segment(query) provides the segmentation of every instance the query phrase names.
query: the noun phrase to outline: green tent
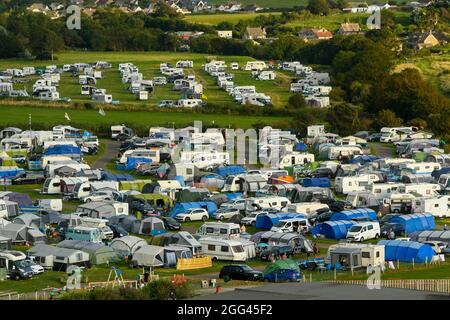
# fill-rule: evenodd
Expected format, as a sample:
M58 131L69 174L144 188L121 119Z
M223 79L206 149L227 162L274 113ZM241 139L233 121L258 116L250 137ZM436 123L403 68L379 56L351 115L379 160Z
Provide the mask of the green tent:
M300 272L299 266L298 265L294 260L290 259L279 259L281 260L276 260L276 261L267 266L263 272L264 276L265 276L279 270L291 270L295 271Z
M120 181L119 184L119 189L122 190L132 190L142 192L143 189L145 185L150 184L153 182L150 180L135 180L133 181Z
M150 193L152 194L145 194L133 195L132 197L134 198L146 200L146 202L147 202L153 206L157 206L160 205L164 206L168 204L172 207L173 202L171 198L168 196L154 193L156 194Z

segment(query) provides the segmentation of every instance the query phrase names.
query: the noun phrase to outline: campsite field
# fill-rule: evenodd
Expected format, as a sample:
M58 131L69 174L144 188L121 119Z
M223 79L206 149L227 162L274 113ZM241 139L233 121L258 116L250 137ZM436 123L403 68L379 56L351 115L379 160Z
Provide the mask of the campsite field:
M189 22L202 24L209 25L216 25L221 22L227 22L232 24L236 24L240 21L252 20L259 16L263 15L267 16L268 15L280 15L280 12L268 12L260 13L252 12L248 13L247 11L242 13L226 13L208 14L204 14L186 15L184 19Z
M107 61L113 64L113 68L103 70L103 78L98 80L96 87L106 89L108 94L112 94L114 100L118 100L120 104L117 109L127 105L144 107L155 106L158 101L164 99L180 99L180 92L172 90L172 85L157 86L148 101L137 101L134 94L127 90L129 85L121 83L120 74L117 67L119 63L131 62L138 66L145 79L151 79L156 76L160 76L159 65L164 62L175 64L179 60L193 60L194 68L185 70L189 74L195 74L197 80L203 85L205 101L218 104L235 104L225 90L218 87L214 78L202 70L202 65L213 59L223 60L228 64L232 62L238 62L240 66L255 59L250 57L242 56L210 56L206 54L163 52L81 52L69 51L57 54L57 61L41 61L37 62L14 60L0 60L0 69L28 66L43 67L47 65L56 64L60 66L79 62L90 63L98 61ZM276 71L279 78L269 81L258 81L252 78L250 71L233 70L235 77L234 81L236 85L254 85L258 91L271 96L275 107L285 107L289 96L290 75ZM70 97L73 102L81 103L90 102L90 98L81 95L77 77L73 77L68 73L63 73L58 90L61 97ZM24 78L23 83L15 84L14 89L26 88L29 92L38 76Z

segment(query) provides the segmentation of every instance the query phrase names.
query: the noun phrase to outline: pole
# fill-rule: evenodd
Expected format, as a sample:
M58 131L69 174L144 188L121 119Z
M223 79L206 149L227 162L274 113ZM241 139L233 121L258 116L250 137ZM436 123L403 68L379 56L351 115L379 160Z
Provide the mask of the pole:
M32 117L30 112L29 117L29 129L31 132L32 121Z

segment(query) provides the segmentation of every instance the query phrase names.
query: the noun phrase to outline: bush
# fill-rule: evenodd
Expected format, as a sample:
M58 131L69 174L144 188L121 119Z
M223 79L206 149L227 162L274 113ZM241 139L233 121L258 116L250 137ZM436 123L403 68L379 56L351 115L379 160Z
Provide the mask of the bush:
M147 284L143 289L144 294L151 300L166 300L170 298L173 291L177 299L185 299L193 296L194 294L193 288L187 283L183 284L184 285L178 286L174 285L170 280L164 279L160 279L162 280L153 281Z

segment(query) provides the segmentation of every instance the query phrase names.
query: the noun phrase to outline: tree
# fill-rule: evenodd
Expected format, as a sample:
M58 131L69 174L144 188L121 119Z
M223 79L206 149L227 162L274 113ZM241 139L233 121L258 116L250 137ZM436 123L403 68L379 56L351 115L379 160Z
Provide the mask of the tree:
M328 15L330 11L330 8L328 3L327 0L309 0L309 2L307 8L311 13L319 15Z
M349 4L347 0L338 0L337 3L337 7L341 10L342 10L347 7L348 7Z
M289 97L287 107L291 109L291 108L296 109L301 109L306 107L306 103L305 99L302 94L296 93Z
M331 130L331 132L335 132L344 136L353 134L358 131L360 127L359 116L359 107L348 103L340 103L328 109L326 116L326 118Z
M397 127L401 126L402 122L402 119L397 117L395 113L388 109L383 109L378 113L376 122L377 128L378 129L379 129L383 127Z

